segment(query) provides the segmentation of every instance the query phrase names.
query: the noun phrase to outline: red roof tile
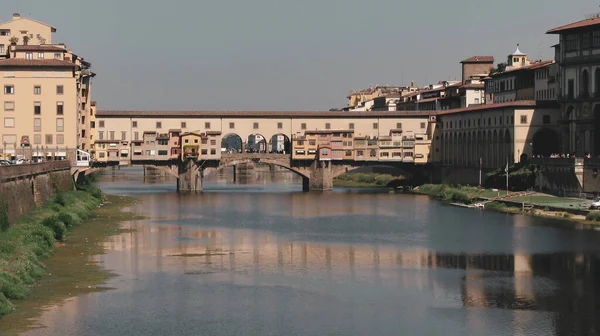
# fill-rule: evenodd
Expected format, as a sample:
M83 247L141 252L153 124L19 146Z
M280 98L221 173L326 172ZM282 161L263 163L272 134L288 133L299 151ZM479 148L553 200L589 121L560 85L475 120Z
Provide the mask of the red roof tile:
M480 84L467 84L462 86L461 88L470 89L483 89L485 85L482 83Z
M66 48L57 46L49 45L17 45L15 46L11 46L11 49L13 49L16 51L51 51L62 52L66 52Z
M30 60L24 59L12 58L10 59L0 60L0 67L21 67L19 66L28 67L69 67L73 68L77 66L73 63L68 61L52 59L42 59Z
M494 57L492 56L474 56L459 62L462 63L493 63L494 61Z
M532 70L544 67L554 63L556 61L552 60L547 60L545 61L541 61L529 64L529 65L524 66L517 68L511 69L501 72L495 73L491 75L492 77L501 76L504 74L524 70Z
M558 34L565 31L575 29L587 27L596 25L600 25L600 16L597 16L592 18L588 19L581 20L576 22L561 26L551 29L546 32L548 34Z
M538 103L534 100L519 100L521 101L516 101L501 103L480 105L464 108L454 109L442 111L439 112L438 115L446 115L460 113L477 111L490 110L498 108L513 107L536 107Z
M335 118L373 118L425 116L435 115L435 111L156 111L140 110L136 111L104 110L99 110L96 115L99 117L115 117L166 118L233 118L324 118L328 119Z

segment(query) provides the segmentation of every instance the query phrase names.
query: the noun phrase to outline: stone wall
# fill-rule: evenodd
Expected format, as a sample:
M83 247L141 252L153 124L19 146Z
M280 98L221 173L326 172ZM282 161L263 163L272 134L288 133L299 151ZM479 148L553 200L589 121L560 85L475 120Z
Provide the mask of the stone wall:
M437 166L434 171L432 182L440 184L468 185L479 186L479 168L471 167L442 166ZM482 183L485 185L486 175L496 169L482 169L481 174Z
M57 162L49 162L37 164L5 166L0 167L0 199L6 204L10 223L13 223L17 218L26 213L41 205L51 196L56 192L60 190L73 190L72 178L70 172L70 163L67 161Z

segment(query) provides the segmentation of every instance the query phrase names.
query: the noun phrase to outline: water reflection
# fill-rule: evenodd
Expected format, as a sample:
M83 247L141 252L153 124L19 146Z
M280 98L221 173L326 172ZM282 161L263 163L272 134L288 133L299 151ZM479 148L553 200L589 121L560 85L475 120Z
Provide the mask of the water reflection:
M134 231L114 237L106 243L108 254L97 257L121 276L109 282L117 290L78 297L60 307L52 307L40 320L47 328L30 334L99 335L117 334L124 335L198 334L223 335L328 335L394 335L403 334L436 335L595 335L598 328L599 233L543 226L540 219L475 211L439 205L427 198L402 195L350 193L298 193L287 184L267 184L259 194L253 187L258 184L226 186L225 191L183 195L163 191L160 180L145 187L159 192L144 193L136 176L123 180L118 171L104 178L104 189L138 194L142 203L135 210L147 216L148 220L123 223ZM122 181L136 182L130 186Z

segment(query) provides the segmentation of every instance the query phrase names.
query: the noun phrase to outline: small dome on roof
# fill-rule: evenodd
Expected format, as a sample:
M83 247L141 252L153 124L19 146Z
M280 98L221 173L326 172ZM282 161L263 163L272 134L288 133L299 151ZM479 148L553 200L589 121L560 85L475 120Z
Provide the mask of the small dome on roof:
M513 56L525 56L527 55L522 52L521 52L519 48L519 44L517 44L517 48L513 54L510 55Z

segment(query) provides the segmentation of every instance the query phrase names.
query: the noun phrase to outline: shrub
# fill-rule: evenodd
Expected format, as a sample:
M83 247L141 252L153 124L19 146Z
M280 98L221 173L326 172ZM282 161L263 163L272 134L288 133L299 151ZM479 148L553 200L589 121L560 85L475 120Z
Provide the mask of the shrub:
M54 202L59 205L64 206L67 204L67 199L66 201L65 194L62 192L57 192L54 198Z
M589 212L586 216L586 220L591 221L600 222L600 212L595 211L593 212Z
M13 308L12 304L11 304L5 296L1 293L0 294L0 316L5 315L11 312Z
M58 216L59 220L64 223L67 228L68 228L79 225L82 223L82 219L77 214L70 212L65 211L61 211Z
M485 210L489 210L494 211L503 212L507 207L504 203L498 202L489 202L485 204Z
M66 227L64 223L60 221L59 217L57 216L51 216L53 217L48 217L42 220L42 225L49 228L53 231L55 239L60 241L64 238L66 231Z
M6 298L11 299L16 299L18 300L23 299L28 295L29 289L14 275L10 274L6 272L0 272L0 293L3 293Z

